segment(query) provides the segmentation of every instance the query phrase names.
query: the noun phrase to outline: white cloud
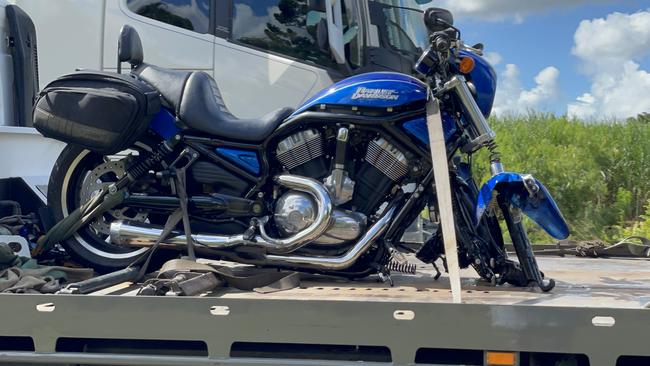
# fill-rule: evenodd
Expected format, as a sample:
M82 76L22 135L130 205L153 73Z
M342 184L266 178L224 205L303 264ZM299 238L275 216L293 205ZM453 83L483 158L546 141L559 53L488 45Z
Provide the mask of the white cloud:
M549 109L551 103L556 100L559 94L559 88L558 81L560 72L557 68L550 66L542 70L534 79L536 84L532 89L524 89L521 83L519 69L515 64L507 64L504 72L501 74L493 111L495 115L506 115L526 113L532 110L544 110Z
M248 4L235 4L235 14L238 15L234 18L233 27L233 33L237 38L254 37L259 37L264 38L266 27L267 29L267 22L277 23L272 15L279 12L279 8L277 6L267 7L267 14L257 16Z
M503 58L502 58L501 54L500 54L496 52L486 52L483 57L493 66L497 66L498 65L502 62Z
M570 7L588 2L588 0L443 0L433 3L437 6L451 10L456 17L468 17L477 18L485 20L499 21L511 19L516 23L521 23L527 15L534 13L546 11L546 10L559 7ZM427 5L426 7L433 5Z
M581 60L583 72L591 78L592 83L591 90L578 97L568 107L568 115L582 119L623 118L632 117L640 113L650 111L650 73L640 68L639 61L650 54L650 11L644 11L632 14L613 13L604 18L582 21L574 36L573 54Z

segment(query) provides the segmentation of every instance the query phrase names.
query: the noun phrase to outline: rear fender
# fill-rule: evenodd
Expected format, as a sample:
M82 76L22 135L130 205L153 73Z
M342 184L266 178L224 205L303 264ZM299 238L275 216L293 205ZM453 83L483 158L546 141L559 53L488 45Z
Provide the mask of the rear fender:
M513 206L519 208L525 214L542 228L550 235L558 240L565 239L569 236L569 228L557 205L544 185L531 175L527 175L508 172L504 172L493 177L483 185L479 193L475 213L476 224L477 226L492 200L495 191L502 195L506 195Z

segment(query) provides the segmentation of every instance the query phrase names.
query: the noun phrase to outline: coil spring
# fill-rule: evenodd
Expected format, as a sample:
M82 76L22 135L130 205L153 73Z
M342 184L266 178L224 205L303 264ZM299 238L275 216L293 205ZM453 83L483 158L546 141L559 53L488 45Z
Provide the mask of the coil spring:
M402 273L407 274L416 274L417 266L418 265L408 262L400 262L393 259L391 259L386 266L386 268L392 272Z
M147 172L157 164L163 161L167 156L173 152L173 147L168 144L167 142L163 142L156 147L148 157L143 160L138 162L128 169L128 173L132 180L137 179Z
M500 160L501 155L499 151L498 150L498 144L493 140L489 142L488 142L486 146L489 152L489 158L490 162L500 162L501 158Z

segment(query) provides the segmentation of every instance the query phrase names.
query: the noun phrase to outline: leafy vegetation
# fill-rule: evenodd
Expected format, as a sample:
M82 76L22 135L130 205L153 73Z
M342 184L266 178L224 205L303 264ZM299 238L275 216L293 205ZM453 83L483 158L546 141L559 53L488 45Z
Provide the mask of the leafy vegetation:
M526 116L491 119L491 125L496 133L504 166L510 171L531 173L544 183L555 198L570 226L573 240L601 239L612 242L629 235L639 235L650 237L650 115L646 114L624 122L609 121L598 123L589 123L550 115L532 113ZM475 174L483 182L489 178L488 154L482 151L475 159ZM533 224L529 224L532 241L547 243L554 241Z

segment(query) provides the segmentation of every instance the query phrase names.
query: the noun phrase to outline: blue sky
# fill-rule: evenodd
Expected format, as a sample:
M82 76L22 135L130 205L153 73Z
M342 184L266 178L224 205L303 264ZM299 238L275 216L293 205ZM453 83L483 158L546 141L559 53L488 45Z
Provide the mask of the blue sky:
M594 1L569 0L443 0L433 4L451 9L455 14L457 26L464 32L463 38L467 44L484 43L499 75L501 88L496 108L498 114L520 113L531 108L561 114L569 113L582 119L623 118L642 112L650 112L650 9L650 0ZM641 97L645 100L634 104L631 99Z

